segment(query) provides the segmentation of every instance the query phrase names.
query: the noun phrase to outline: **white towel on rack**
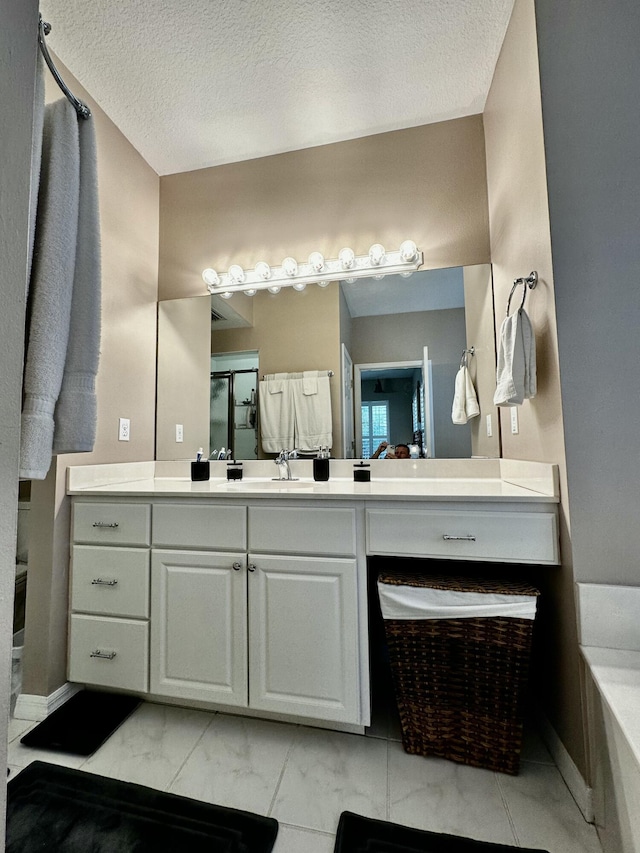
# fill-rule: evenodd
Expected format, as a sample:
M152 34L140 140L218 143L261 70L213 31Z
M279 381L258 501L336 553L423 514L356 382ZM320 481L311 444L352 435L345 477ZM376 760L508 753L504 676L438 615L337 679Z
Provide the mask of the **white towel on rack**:
M524 400L534 397L537 391L535 338L530 320L523 308L504 319L499 333L496 380L496 389L493 402L498 406L506 406L521 405Z
M318 394L318 370L314 371L303 371L303 393L306 395Z
M291 384L295 417L295 447L301 450L310 450L320 447L332 448L332 413L329 376L317 377L317 393L311 394L305 393L304 388L305 379L290 379Z
M456 375L452 408L452 422L455 424L465 424L470 419L479 415L480 411L475 389L467 366L463 364Z
M295 426L293 400L291 390L291 382L286 378L287 374L276 374L271 378L266 378L260 381L260 391L259 395L261 440L263 451L267 453L277 453L284 449L294 449L294 432Z

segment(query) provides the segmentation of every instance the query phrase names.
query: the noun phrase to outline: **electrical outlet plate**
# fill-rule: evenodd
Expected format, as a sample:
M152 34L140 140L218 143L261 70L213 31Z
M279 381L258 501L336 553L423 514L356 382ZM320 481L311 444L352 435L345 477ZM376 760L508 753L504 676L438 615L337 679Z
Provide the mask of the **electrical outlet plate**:
M184 441L183 424L175 424L175 440L178 444Z
M516 406L510 408L511 422L511 430L512 434L518 434L519 430L518 421L518 411Z
M119 420L119 426L118 441L130 441L130 419L121 417Z
M487 437L492 437L492 418L491 414L487 414L486 417L486 431Z

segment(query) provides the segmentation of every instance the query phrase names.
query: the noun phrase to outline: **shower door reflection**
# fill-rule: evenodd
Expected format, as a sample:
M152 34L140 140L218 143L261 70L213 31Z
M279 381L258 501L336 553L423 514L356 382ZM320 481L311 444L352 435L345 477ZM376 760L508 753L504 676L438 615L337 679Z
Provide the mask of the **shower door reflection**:
M233 458L244 459L258 459L258 439L257 394L258 376L258 368L211 371L210 418L210 454L223 450L232 450Z

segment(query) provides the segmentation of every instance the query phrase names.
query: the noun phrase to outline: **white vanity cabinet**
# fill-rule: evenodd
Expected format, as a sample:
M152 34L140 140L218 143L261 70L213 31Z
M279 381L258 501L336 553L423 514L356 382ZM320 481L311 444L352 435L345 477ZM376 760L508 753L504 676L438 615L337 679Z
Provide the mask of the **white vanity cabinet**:
M74 502L72 531L69 652L68 674L71 681L141 692L148 691L149 617L149 574L150 504L112 501Z
M249 664L250 706L258 710L345 723L368 723L368 700L363 703L360 677L362 668L369 666L366 652L361 656L361 625L366 608L366 573L357 560L357 510L352 507L266 506L249 506Z
M154 503L152 524L150 693L311 719L359 724L362 717L360 691L360 635L355 510L350 507L334 508L228 505L204 501L197 503Z
M538 507L512 508L496 505L490 508L475 506L417 504L407 502L402 508L387 504L367 508L366 515L367 555L402 556L434 559L554 565L559 563L557 513L555 508Z

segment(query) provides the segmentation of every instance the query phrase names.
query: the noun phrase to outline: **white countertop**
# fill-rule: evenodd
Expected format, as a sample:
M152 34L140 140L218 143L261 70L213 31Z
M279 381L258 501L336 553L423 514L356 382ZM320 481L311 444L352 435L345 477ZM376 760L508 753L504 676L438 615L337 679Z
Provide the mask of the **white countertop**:
M371 483L353 482L353 460L332 460L332 475L328 482L314 482L310 461L297 461L290 463L295 481L285 482L274 480L275 468L271 461L244 462L245 475L241 481L226 481L226 462L211 462L211 480L200 482L191 482L188 462L164 463L149 462L91 466L73 466L68 469L68 495L83 495L159 497L219 497L238 499L312 499L381 501L388 500L558 503L557 474L555 465L517 462L510 465L507 460L420 460L376 461L371 464ZM397 476L405 471L409 476Z

